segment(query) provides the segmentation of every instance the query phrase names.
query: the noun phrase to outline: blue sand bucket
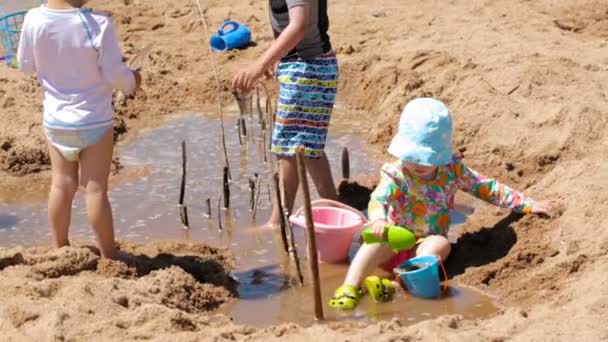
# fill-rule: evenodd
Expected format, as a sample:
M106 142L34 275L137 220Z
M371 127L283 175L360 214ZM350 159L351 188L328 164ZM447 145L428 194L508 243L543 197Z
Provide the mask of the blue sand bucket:
M428 298L437 298L441 293L439 273L439 258L435 256L420 256L411 259L399 265L399 267L396 271L401 280L409 292L417 297Z
M0 40L2 43L4 54L3 58L6 63L13 66L16 66L16 58L19 39L22 25L27 12L23 11L21 12L13 13L0 18Z
M210 40L210 45L214 51L224 51L237 48L245 47L249 45L251 41L251 32L248 27L235 21L230 20L224 22L220 28L217 34L212 36Z

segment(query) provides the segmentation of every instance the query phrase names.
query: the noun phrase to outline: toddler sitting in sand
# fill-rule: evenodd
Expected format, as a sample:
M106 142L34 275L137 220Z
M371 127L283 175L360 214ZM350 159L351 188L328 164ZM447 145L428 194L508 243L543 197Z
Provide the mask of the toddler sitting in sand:
M28 11L24 21L18 51L18 68L27 73L37 73L44 93L43 129L47 138L52 170L52 181L48 203L48 217L54 233L55 244L59 247L69 245L68 232L70 222L73 197L79 185L84 188L89 222L93 226L99 242L102 258L116 258L112 213L107 194L109 175L113 151L112 106L112 89L118 89L128 94L138 89L141 81L139 73L128 68L123 62L114 27L110 17L81 7L88 1L74 0L49 0L47 4Z
M396 267L413 256L434 255L444 260L450 255L451 247L446 237L450 223L450 214L454 207L455 193L462 190L492 204L526 214L546 214L557 207L557 201L538 202L490 178L485 177L465 165L461 158L452 153L452 120L450 112L445 104L433 98L418 98L407 104L400 118L398 133L393 139L387 151L398 160L382 166L380 183L371 195L368 213L375 235L383 237L385 226L390 224L405 227L413 233L417 240L416 247L395 254L387 244L363 244L352 261L342 286L337 289L329 303L333 308L352 309L356 307L363 293L360 287L363 282L368 293L376 301L391 298L396 283L375 276L363 277L378 266L390 272Z

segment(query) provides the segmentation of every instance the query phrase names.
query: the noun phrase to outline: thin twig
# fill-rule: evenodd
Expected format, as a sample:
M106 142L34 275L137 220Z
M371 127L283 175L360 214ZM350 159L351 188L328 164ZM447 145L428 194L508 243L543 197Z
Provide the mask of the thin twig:
M349 152L347 148L348 147L344 147L342 151L342 159L341 157L342 163L342 176L344 180L348 180L350 177L350 167Z
M296 268L297 278L299 286L303 286L303 277L300 264L299 258L297 253L297 249L295 245L295 241L292 227L289 220L289 213L288 209L285 204L285 199L284 182L283 177L281 172L279 172L279 187L281 194L282 206L281 204L282 210L281 211L282 221L285 222L284 226L287 242L288 248L288 252L291 259Z
M246 121L245 117L241 117L239 127L241 131L243 137L247 138L247 130Z
M256 192L254 202L253 213L252 217L253 221L255 221L257 213L258 206L259 204L259 200L261 189L261 178L257 176L257 173L256 176L256 186L255 184Z
M206 200L207 214L205 216L208 218L210 218L212 214L211 211L211 202L210 198L207 198Z
M179 206L180 214L180 218L182 222L183 226L184 229L188 230L189 228L189 223L187 207L183 205L180 204Z
M229 175L229 170L227 166L224 166L223 171L223 190L224 204L224 208L226 209L230 208L230 196Z
M183 205L184 203L185 192L186 176L186 166L187 162L186 147L186 143L184 139L181 144L182 156L182 173L180 191L179 200L178 204Z
M254 208L255 196L255 190L256 182L253 178L249 178L248 182L249 182L250 201L250 209L252 212Z
M182 173L180 191L179 202L180 218L183 225L185 229L189 229L189 222L187 209L184 203L185 192L186 180L187 158L186 149L186 144L185 140L181 142L182 156Z
M287 242L287 238L285 224L284 216L282 215L283 209L280 190L278 173L274 172L273 175L273 181L275 193L275 205L278 206L278 210L281 212L280 219L280 225L281 237L285 253L288 254L289 252L289 247Z
M230 167L228 157L225 134L224 123L224 116L221 98L221 87L219 77L219 73L216 61L212 50L210 44L206 44L208 47L210 58L212 62L217 91L218 111L219 111L221 127L220 128L220 133L222 145L224 156L224 163L227 168L228 166L228 175L230 179L232 179L230 171ZM205 41L209 42L208 26L199 0L192 0L193 2L195 1L197 6L200 18L204 26Z
M310 268L312 275L315 312L315 319L320 320L324 319L319 272L318 258L317 255L316 241L310 196L306 172L306 168L304 160L304 147L300 146L297 151L297 158L298 176L302 186L304 202L306 226L308 235L308 247Z
M221 215L222 217L221 205L221 201L222 197L221 194L218 198L217 203L218 221L218 225L219 231L222 231L223 229Z
M237 121L237 132L238 136L239 146L241 146L243 145L241 133L241 122L240 117Z
M260 90L260 86L256 87L256 105L258 116L258 122L261 126L263 121L263 112L261 107ZM262 125L262 130L264 128Z

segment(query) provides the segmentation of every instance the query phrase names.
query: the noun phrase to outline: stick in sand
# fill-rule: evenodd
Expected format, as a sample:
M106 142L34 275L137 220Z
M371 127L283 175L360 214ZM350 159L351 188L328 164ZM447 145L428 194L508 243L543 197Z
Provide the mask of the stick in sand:
M189 222L188 218L187 209L184 205L185 190L186 180L186 167L187 163L186 144L185 140L181 142L182 156L182 174L180 190L179 205L180 213L180 217L185 229L189 229Z
M350 168L349 153L347 147L344 147L342 151L341 162L342 160L342 177L344 180L348 180L350 176Z
M265 126L269 129L267 130L272 130L274 126L274 117L272 113L272 108L271 99L270 95L267 95L265 106L266 113L266 119ZM269 142L269 149L271 148L271 144ZM270 141L273 139L269 139Z
M268 202L272 203L272 197L271 184L269 183L267 183L268 187L267 185Z
M261 126L262 125L263 119L263 114L261 106L260 91L260 86L256 87L256 103L258 118L258 122ZM263 125L262 128L263 129L264 129Z
M275 193L275 200L279 210L281 213L283 212L283 208L281 198L279 183L279 177L277 172L273 172L273 181ZM287 241L285 223L283 214L280 214L280 224L281 236L284 248L285 253L287 254L289 253L289 249Z
M223 171L223 190L224 204L224 208L227 209L230 207L230 193L229 180L228 182L229 176L229 168L226 166L224 166Z
M281 214L282 218L282 222L285 222L284 227L286 235L287 242L289 255L296 268L298 283L299 287L303 286L303 277L297 252L297 249L295 245L295 239L294 239L292 227L289 220L289 213L285 205L285 200L284 184L282 175L279 171L279 181L280 197L283 202L281 206L282 208Z
M182 205L180 205L180 216L183 226L185 230L189 230L189 223L187 207Z
M243 145L241 131L241 119L239 118L237 122L237 131L239 143L239 146L241 146Z
M221 215L222 217L221 206L221 201L222 197L221 194L218 198L217 204L218 212L218 225L219 231L222 231L223 229Z
M241 137L247 137L247 132L246 119L247 115L252 116L252 109L253 95L242 95L238 92L233 90L232 93L236 101L239 108L238 129L239 127L239 140Z
M287 238L287 242L289 247L288 249L291 260L295 264L298 284L301 288L303 285L303 276L295 242L293 231L291 224L288 219L288 213L285 208L283 212L284 221L286 222L285 227Z
M214 77L216 85L217 95L218 109L220 117L220 121L221 125L220 130L220 137L222 145L224 157L224 163L228 170L228 175L231 180L230 166L228 156L226 142L224 126L224 116L223 109L221 101L221 89L219 77L219 73L216 61L212 50L210 44L206 44L208 47L210 58L211 59L214 71ZM205 39L207 42L210 40L208 34L208 26L205 18L204 13L199 0L192 0L192 3L196 5L198 9L199 15L204 27Z
M255 186L256 192L254 202L252 218L253 221L255 221L257 213L257 209L258 207L260 194L261 186L261 178L259 177L258 176L257 172L255 176L256 180Z
M310 196L307 178L306 177L306 169L304 161L304 149L301 145L297 151L297 158L298 176L302 186L304 203L306 225L308 236L308 246L310 269L312 274L313 286L313 291L315 302L315 320L324 320L322 303L318 261L317 255L316 240L314 230L314 225L312 217L312 212Z
M255 181L253 178L249 178L248 182L249 182L250 201L250 210L253 211L255 199Z
M239 126L241 131L242 136L246 138L247 136L246 120L244 116L240 118L240 122Z
M211 212L211 202L210 198L207 198L206 201L207 212L206 217L209 218L210 218L212 213Z

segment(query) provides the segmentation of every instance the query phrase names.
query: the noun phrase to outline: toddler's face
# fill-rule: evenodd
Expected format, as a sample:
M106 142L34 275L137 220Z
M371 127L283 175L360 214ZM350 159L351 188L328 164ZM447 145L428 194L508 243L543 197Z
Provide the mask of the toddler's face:
M412 174L421 178L426 179L434 178L437 167L435 166L429 166L417 164L409 162L404 162L404 164L408 171Z

